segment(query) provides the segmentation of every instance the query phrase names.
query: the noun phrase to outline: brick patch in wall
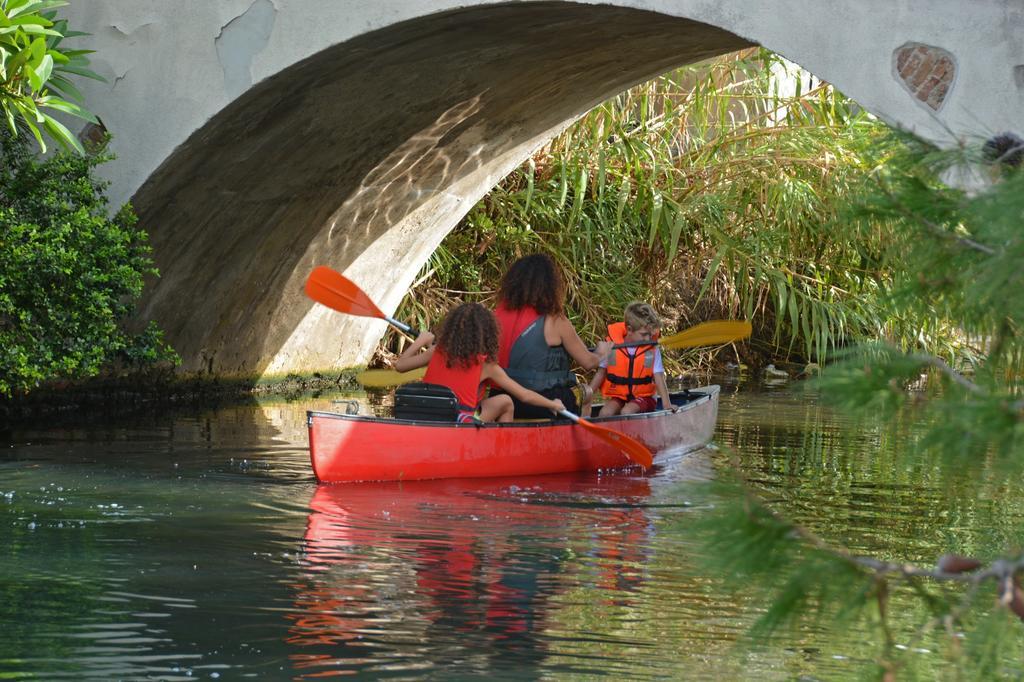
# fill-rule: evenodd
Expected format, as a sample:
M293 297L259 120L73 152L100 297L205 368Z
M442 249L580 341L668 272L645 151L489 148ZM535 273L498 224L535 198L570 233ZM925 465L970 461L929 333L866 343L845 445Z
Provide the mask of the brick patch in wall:
M101 120L97 117L97 123L88 122L82 129L77 136L83 147L90 151L99 151L107 144L109 132Z
M954 83L956 72L956 64L952 54L942 48L916 43L907 43L893 52L893 60L895 76L914 98L936 111L940 109Z

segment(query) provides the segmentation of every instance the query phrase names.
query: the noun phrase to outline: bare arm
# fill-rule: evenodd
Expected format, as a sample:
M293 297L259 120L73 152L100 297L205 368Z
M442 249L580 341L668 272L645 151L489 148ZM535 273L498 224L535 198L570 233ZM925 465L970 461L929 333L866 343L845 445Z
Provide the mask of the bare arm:
M558 316L554 322L554 329L559 336L561 343L571 358L581 367L586 370L597 369L601 361L611 350L611 343L606 341L599 343L594 352L589 351L566 316Z
M556 413L565 408L563 402L557 399L552 400L524 387L509 377L503 369L495 363L488 362L484 366L481 378L490 380L500 388L521 402L548 409Z
M394 369L400 372L407 372L420 367L426 366L429 362L433 354L434 347L432 346L422 353L420 351L434 342L434 335L428 331L423 331L416 339L413 343L409 345L394 363Z
M660 397L661 397L663 409L667 409L675 411L676 407L672 404L666 381L665 374L662 372L658 372L654 374L654 382Z
M594 394L598 393L607 375L607 371L606 368L600 367L590 382L589 385Z

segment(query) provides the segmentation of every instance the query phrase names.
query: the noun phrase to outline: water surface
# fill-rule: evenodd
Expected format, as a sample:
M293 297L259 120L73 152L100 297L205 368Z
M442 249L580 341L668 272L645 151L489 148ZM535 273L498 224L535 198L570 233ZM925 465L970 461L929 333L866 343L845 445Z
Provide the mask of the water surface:
M735 591L703 568L701 539L689 529L719 503L708 483L724 475L730 461L717 449L672 455L652 473L321 486L313 481L306 448L305 409L330 409L331 397L218 409L207 413L148 418L145 423L22 430L0 449L0 677L55 679L300 679L348 674L405 679L480 676L531 678L824 679L861 678L878 652L878 637L867 627L820 624L777 634L758 649L736 645L766 606L754 592ZM930 480L927 467L909 470L894 455L900 438L848 423L805 395L724 392L716 442L737 452L743 472L774 507L829 539L873 556L930 563L951 546L996 551L1018 518L1006 519L999 487L953 487ZM914 642L917 602L897 598L896 637L913 648L923 670L941 674L946 663L932 642Z

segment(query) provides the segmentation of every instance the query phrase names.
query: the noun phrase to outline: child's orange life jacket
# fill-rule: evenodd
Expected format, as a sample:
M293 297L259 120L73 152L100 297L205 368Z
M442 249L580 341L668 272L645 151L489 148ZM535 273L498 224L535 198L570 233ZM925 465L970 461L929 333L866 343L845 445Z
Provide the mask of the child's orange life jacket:
M657 393L654 383L653 372L657 345L653 338L650 346L640 346L628 349L622 348L614 349L609 357L605 380L601 387L602 394L607 398L617 398L624 401L629 401L636 397L653 396ZM616 344L624 343L627 331L624 321L608 325L608 340ZM630 355L627 350L635 351L635 355Z
M459 366L449 367L447 357L440 349L436 348L427 366L426 372L423 378L424 382L446 386L454 392L457 400L459 409L468 412L475 412L479 403L481 395L481 375L486 356L480 355L473 364L466 368Z

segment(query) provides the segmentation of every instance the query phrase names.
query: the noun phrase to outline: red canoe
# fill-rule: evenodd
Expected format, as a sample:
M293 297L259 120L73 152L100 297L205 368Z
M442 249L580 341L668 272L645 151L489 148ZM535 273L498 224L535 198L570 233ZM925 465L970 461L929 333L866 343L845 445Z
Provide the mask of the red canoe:
M307 412L312 467L319 482L344 482L517 476L630 467L633 463L618 449L571 422L523 422L478 425L406 420L317 412ZM638 439L654 452L668 448L683 451L699 448L710 441L717 416L719 386L712 385L672 395L673 403L682 406L677 412L662 411L592 420Z

